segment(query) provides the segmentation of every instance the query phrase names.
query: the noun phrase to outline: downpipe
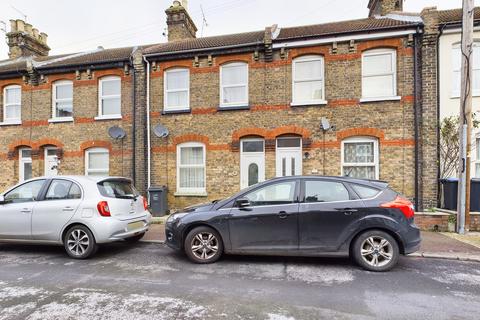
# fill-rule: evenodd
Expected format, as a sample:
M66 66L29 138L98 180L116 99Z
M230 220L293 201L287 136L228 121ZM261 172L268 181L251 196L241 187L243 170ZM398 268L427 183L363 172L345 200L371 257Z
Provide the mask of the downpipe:
M143 58L147 66L146 89L146 95L147 129L147 192L150 187L151 185L151 150L150 117L150 63L146 58L144 55Z

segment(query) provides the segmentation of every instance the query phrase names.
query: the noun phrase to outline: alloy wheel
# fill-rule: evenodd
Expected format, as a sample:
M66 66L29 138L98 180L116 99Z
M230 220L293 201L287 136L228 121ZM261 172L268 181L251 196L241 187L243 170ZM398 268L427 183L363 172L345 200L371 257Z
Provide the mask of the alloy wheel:
M72 254L76 256L80 256L84 254L88 249L90 244L90 240L88 234L84 231L80 229L74 229L69 235L68 239L67 240L67 245L69 250Z
M194 236L191 242L191 251L196 258L203 260L208 260L215 256L219 250L219 246L218 239L212 233L208 232L201 232Z
M371 266L376 267L382 267L388 264L392 259L394 254L392 245L388 240L380 236L371 236L364 240L361 246L361 256L364 261Z

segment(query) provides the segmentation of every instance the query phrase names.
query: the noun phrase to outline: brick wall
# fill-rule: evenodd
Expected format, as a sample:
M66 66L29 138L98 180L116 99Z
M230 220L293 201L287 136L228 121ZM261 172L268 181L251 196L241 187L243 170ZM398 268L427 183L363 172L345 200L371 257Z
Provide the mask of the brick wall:
M430 231L439 231L444 232L448 231L448 219L451 214L447 213L436 212L434 213L423 212L421 213L415 213L415 222L421 230ZM478 213L471 214L470 231L480 231L480 214Z
M262 55L257 62L251 53L245 54L215 56L211 66L206 59L199 59L199 66L195 68L193 59L174 61L158 62L156 70L152 71L151 93L152 127L160 122L170 130L168 140L152 137L153 155L153 169L152 184L157 185L168 185L170 206L175 208L201 201L212 200L230 195L240 189L240 164L239 139L246 136L259 136L265 138L266 179L275 177L275 138L282 134L294 134L303 138L304 152L308 151L310 156L303 160L303 174L341 175L341 140L353 136L369 136L378 138L380 153L380 179L389 181L395 189L411 198L414 198L414 145L413 112L413 53L406 40L401 38L376 41L358 42L353 49L347 44L338 44L337 53L333 54L330 45L288 50L282 58L279 52L274 52L273 62L264 62ZM397 49L397 94L403 98L399 101L388 101L361 103L361 54L363 50L386 47ZM325 60L325 78L326 106L291 107L291 59L305 54L322 54ZM175 196L176 186L176 147L178 141L202 141L206 146L206 154L207 198L198 198ZM250 110L219 111L219 65L230 61L246 61L249 65L249 98ZM174 67L185 67L190 69L190 102L191 112L180 114L163 114L163 75L165 70ZM320 119L325 116L335 128L324 136L320 128Z

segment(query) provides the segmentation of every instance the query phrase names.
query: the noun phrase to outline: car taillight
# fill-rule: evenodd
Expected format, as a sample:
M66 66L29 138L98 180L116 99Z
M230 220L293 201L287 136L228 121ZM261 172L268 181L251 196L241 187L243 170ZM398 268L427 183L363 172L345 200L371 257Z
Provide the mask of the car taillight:
M414 215L414 207L412 203L409 200L399 196L397 196L397 198L393 201L381 204L380 207L385 208L392 208L401 210L405 217L408 219L412 218Z
M111 216L109 207L107 201L102 201L97 204L97 208L100 215L105 217L109 217Z
M143 197L143 202L144 210L147 210L148 208L148 202L146 198L147 197Z

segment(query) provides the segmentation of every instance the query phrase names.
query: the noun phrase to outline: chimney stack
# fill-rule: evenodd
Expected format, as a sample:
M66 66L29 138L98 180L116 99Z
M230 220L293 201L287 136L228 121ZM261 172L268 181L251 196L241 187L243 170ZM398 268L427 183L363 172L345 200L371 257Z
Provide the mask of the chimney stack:
M368 5L369 13L369 17L380 16L384 16L391 13L395 11L403 11L403 1L405 0L370 0Z
M50 49L47 44L47 34L40 32L30 24L19 19L17 20L10 20L10 32L6 35L9 48L9 58L13 59L21 57L34 56L48 56Z
M168 36L168 41L175 41L180 40L191 39L196 38L196 34L197 28L188 13L186 7L188 2L185 0L183 2L183 6L180 1L176 0L173 3L165 12L167 16Z

